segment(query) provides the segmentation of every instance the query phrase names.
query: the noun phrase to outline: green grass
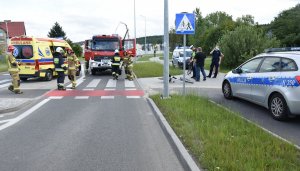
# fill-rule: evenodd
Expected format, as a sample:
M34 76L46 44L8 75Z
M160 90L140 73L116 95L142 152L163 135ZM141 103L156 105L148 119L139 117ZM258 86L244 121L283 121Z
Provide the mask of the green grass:
M151 58L155 56L152 54L146 54L141 57L136 60L139 61L149 61L149 58Z
M163 76L163 65L159 63L155 62L142 62L140 63L135 63L133 69L134 72L138 78L151 77L159 77ZM183 72L181 69L175 68L171 66L170 68L169 66L169 71L171 75L179 75L183 73Z
M206 99L198 96L191 95L183 96L175 95L168 99L162 100L158 94L151 97L164 115L173 129L197 162L204 168L208 170L226 170L230 171L235 170L242 171L247 170L264 170L293 171L300 170L300 151L293 146L267 133L261 129L238 116L238 114L227 111L222 108L217 106Z
M5 58L0 58L0 72L8 71L7 70L8 68Z

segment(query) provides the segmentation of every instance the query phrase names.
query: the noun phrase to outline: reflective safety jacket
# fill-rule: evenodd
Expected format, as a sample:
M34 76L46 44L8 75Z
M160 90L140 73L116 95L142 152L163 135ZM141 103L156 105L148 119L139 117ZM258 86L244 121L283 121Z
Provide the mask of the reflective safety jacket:
M67 56L68 68L70 70L75 70L78 65L78 61L79 61L76 55L74 54L69 55Z
M114 56L112 61L112 65L119 66L121 62L121 57L117 56Z
M132 57L128 56L126 56L125 58L124 56L123 63L123 64L125 67L130 65L134 63L133 62Z
M8 71L11 72L19 72L19 68L18 63L15 58L12 54L10 54L6 56L6 58L8 65Z
M55 67L55 71L64 71L64 66L65 68L64 61L63 57L60 53L56 52L54 53L53 54L53 58Z

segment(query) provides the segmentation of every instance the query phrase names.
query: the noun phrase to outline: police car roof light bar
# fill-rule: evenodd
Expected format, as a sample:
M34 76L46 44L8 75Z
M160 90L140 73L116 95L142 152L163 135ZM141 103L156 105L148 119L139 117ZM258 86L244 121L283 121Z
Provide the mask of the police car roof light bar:
M281 48L273 48L265 49L264 52L266 53L275 52L279 52L294 51L300 51L300 47L285 47Z

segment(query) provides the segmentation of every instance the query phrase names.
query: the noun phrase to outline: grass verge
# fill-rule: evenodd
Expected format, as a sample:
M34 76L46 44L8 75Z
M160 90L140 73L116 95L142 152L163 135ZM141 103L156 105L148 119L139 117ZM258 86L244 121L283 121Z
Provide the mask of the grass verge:
M143 62L141 63L135 63L133 69L134 72L138 78L153 77L159 77L163 76L163 65L159 63L155 62ZM177 68L175 68L171 66L170 68L169 66L169 71L171 75L179 75L183 73L183 71Z
M202 167L208 170L284 170L300 170L300 151L293 146L272 136L261 129L238 116L238 114L227 111L222 108L217 106L206 99L198 96L191 95L183 96L175 95L171 98L162 100L158 94L151 97L164 115L173 129L193 156L195 160L199 162Z

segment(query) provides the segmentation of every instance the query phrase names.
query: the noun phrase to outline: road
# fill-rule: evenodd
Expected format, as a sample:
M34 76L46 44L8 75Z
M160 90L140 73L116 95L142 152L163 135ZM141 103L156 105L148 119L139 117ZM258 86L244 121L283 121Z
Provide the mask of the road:
M20 170L24 171L41 170L153 170L183 170L183 169L172 148L164 134L152 110L143 96L143 92L136 82L132 82L122 79L116 81L111 79L111 75L103 75L99 76L90 76L82 77L78 82L79 84L77 90L63 91L50 90L56 87L55 79L49 82L40 82L32 80L27 82L23 82L22 87L26 90L23 97L31 97L30 92L36 92L35 96L44 95L37 104L29 106L13 114L6 117L0 126L0 170ZM7 96L4 90L1 90L0 92Z
M245 118L251 121L261 127L291 142L300 147L300 138L299 134L300 130L300 117L293 118L286 122L282 122L274 120L268 110L262 107L252 103L236 98L232 100L228 100L223 97L222 90L219 88L189 88L189 87L185 90L189 93L197 94L202 96L207 97L211 100L231 110L239 113ZM179 92L182 91L182 88L177 88L170 91L175 91Z

